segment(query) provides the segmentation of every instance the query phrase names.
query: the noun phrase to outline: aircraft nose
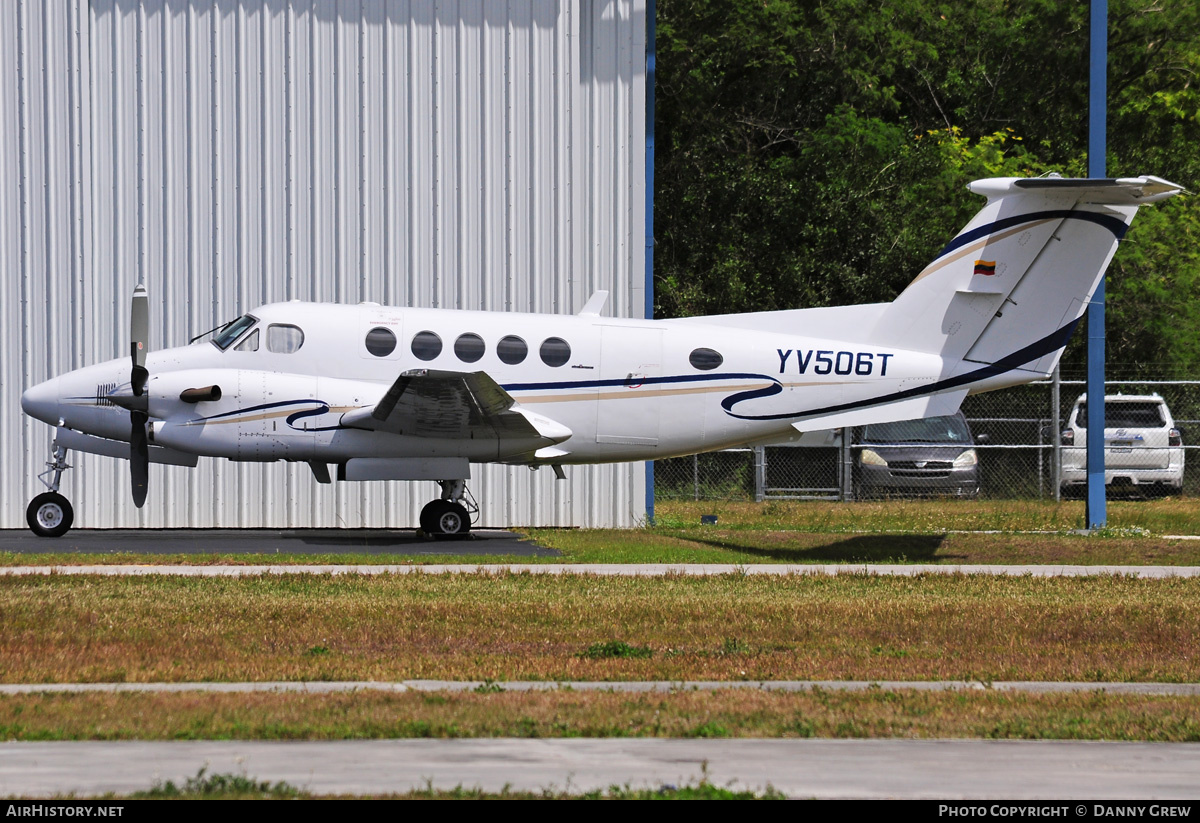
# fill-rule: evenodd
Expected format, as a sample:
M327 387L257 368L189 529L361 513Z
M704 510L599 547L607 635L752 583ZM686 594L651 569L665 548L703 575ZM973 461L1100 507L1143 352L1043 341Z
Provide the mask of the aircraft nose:
M29 388L22 394L21 404L23 411L34 418L52 425L57 425L60 418L59 407L60 394L58 390L59 378L54 378Z

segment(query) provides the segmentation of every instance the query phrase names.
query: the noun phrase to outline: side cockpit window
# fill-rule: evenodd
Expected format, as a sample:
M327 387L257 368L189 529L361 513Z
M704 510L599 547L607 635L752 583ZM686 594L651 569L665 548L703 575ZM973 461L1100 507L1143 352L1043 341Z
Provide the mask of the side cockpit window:
M254 352L259 350L259 330L255 329L233 348L235 351L246 352Z
M267 331L267 348L270 352L286 354L296 352L302 347L304 340L304 334L299 327L287 324L271 324Z

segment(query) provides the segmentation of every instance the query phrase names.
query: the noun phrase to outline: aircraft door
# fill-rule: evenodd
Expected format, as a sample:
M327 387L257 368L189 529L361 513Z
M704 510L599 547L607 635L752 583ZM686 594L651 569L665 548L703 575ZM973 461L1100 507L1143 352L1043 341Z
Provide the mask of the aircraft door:
M662 376L663 331L659 329L614 325L602 327L596 429L596 439L598 443L639 447L658 446L661 423L662 385L653 379Z

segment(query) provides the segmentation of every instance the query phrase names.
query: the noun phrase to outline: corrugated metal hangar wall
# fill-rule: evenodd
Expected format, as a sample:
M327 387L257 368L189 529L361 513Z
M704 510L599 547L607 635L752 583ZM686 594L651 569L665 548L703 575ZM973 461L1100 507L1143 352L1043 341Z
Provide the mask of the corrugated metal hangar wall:
M5 0L0 3L0 462L0 528L23 528L26 503L43 488L34 479L48 457L52 430L20 413L20 392L55 374L128 353L129 296L139 279L150 289L153 347L172 346L265 302L293 299L571 314L598 288L612 290L608 313L642 317L644 301L645 0L446 2L369 0ZM250 465L203 459L198 469L152 466L150 499L140 513L129 500L127 462L72 452L61 490L75 505L77 527L409 526L437 489L433 483L344 483L319 487L304 464ZM568 481L523 468L473 467L472 488L482 507L482 524L624 525L644 515L644 466L568 467Z

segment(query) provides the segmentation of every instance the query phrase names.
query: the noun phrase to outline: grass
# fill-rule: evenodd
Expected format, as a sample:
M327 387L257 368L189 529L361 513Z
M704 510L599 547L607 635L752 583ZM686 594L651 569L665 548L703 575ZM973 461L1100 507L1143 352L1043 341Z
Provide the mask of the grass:
M656 507L659 523L672 528L699 527L701 514L718 514L718 525L723 528L757 531L779 529L829 533L881 532L935 534L953 530L1069 532L1084 527L1084 501L1016 500L903 499L844 503L820 501L713 502L673 501ZM1171 497L1152 500L1109 501L1107 506L1108 524L1111 530L1135 529L1157 534L1200 534L1200 500L1184 497Z
M502 681L745 679L1200 681L1200 621L1195 610L1200 581L1110 577L1056 579L919 576L621 578L464 574L333 578L298 575L237 579L52 577L0 578L0 682L336 680L434 678L483 681L476 693L22 695L0 698L0 737L21 740L142 739L316 739L599 736L714 737L963 737L1200 741L1198 698L1110 695L898 691L786 693L735 691L627 695L588 692L510 693ZM1070 534L1082 518L1082 504L921 501L845 504L794 502L661 505L658 526L627 530L533 530L532 538L563 553L555 562L876 562L1196 565L1200 560L1200 541L1164 540L1162 534L1195 534L1200 528L1192 500L1110 503L1108 532L1087 537ZM90 556L63 555L0 555L0 564L87 563L538 563L525 557L333 555ZM268 796L275 788L225 775L196 786L174 786L181 796ZM729 790L703 785L664 791L610 787L605 797L683 796ZM566 793L494 794L460 788L411 792L402 797L551 797ZM700 526L700 514L718 514L718 526Z
M390 693L371 692L322 695L274 693L230 694L226 693L30 695L0 697L0 737L24 741L104 740L334 740L420 738L843 738L1131 740L1177 742L1200 742L1200 697L1133 696L1102 693L1034 694L971 691L937 692L874 689L866 692L815 691L802 693L748 690L688 691L660 694L600 692ZM254 784L240 788L268 793L273 787ZM174 792L197 791L197 786L174 786Z
M615 785L602 789L577 792L549 787L538 792L514 791L506 785L499 793L460 786L447 790L434 788L430 780L425 788L403 793L383 795L376 799L402 800L406 799L463 800L501 799L516 800L590 799L617 800L733 800L787 799L770 786L762 791L717 786L708 780L706 763L705 775L699 782L678 786L660 786L656 788L635 788L629 785ZM238 800L267 799L315 799L319 796L281 781L273 784L243 775L225 774L208 775L203 768L194 778L188 778L181 787L172 781L158 782L149 790L128 795L132 799L215 799Z
M675 501L659 505L655 527L613 530L525 529L535 543L558 551L561 556L548 558L471 554L471 543L458 544L462 554L259 554L153 555L130 553L85 554L68 552L43 554L0 553L0 565L159 564L199 565L320 564L391 564L412 565L432 563L504 564L575 563L918 563L1200 565L1200 540L1169 540L1162 536L1200 534L1200 504L1189 497L1142 501L1114 501L1109 504L1109 528L1096 536L1075 534L1083 519L1083 502L923 500L839 503L816 501L772 501L757 503ZM717 514L717 526L700 526L702 514Z
M1007 534L946 534L822 533L723 528L719 527L655 529L636 531L572 530L539 530L531 533L539 544L559 550L564 557L558 562L603 563L705 563L748 564L771 563L800 564L914 563L952 565L976 564L1127 565L1200 565L1200 541L1113 535L1103 536Z
M1069 534L887 533L818 532L718 527L660 527L630 530L529 529L529 534L539 545L557 550L561 556L548 558L498 555L385 556L373 555L314 556L308 555L221 555L71 554L37 555L0 553L0 566L56 565L63 566L95 564L106 565L373 565L476 564L535 565L546 563L715 563L734 564L779 563L878 563L1115 565L1200 565L1200 540L1173 540L1112 530L1102 535L1085 536Z
M55 577L0 578L0 679L4 682L85 682L453 679L504 681L746 679L1200 681L1199 580L1107 577L1056 579L939 575L905 578L846 576L608 578L586 575L560 577L507 573L342 577L287 575L236 579ZM588 655L615 638L642 653Z
M593 660L611 658L648 658L652 656L653 650L646 646L632 646L621 640L611 640L604 642L593 643L582 653L582 657Z
M273 784L268 781L258 781L245 775L223 774L208 774L203 767L195 777L189 778L180 786L171 781L157 782L149 791L134 793L131 797L139 799L298 799L309 796L295 787L282 781Z

